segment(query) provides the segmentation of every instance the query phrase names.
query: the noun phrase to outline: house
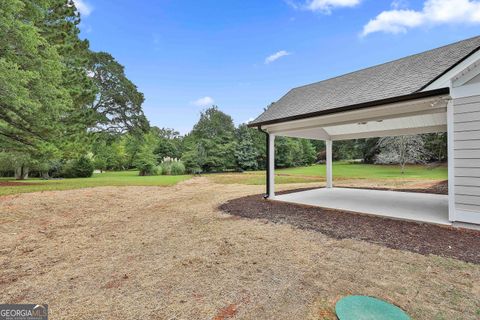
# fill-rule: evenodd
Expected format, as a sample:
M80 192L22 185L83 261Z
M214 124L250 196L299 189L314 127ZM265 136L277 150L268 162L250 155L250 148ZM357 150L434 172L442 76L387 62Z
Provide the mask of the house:
M267 133L268 164L267 177L267 194L270 199L323 206L326 202L331 207L355 211L423 221L474 227L480 224L480 36L393 61L315 83L292 89L253 121L249 125ZM430 198L407 193L383 193L379 191L333 189L332 164L332 142L339 140L428 133L448 132L449 180L449 195ZM276 136L283 136L325 140L327 155L326 188L285 196L275 196L274 173L274 145ZM341 205L346 202L350 203L346 208Z

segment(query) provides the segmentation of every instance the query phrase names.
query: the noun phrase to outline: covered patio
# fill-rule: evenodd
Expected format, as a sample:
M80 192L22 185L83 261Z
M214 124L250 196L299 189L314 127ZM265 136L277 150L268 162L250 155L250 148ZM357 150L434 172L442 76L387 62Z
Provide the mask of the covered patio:
M480 36L422 53L337 77L293 89L248 125L267 133L267 199L350 211L393 218L448 225L457 224L468 227L468 224L480 225ZM370 190L335 188L332 166L332 146L335 141L353 139L421 134L447 132L448 138L448 195ZM326 188L276 196L275 191L275 136L324 140L326 148Z
M391 218L447 225L453 224L449 219L448 195L349 188L334 188L332 144L339 140L439 132L447 132L447 106L449 102L449 96L441 93L432 97L422 97L408 101L391 103L378 107L352 111L304 120L299 120L283 124L272 124L264 127L269 132L270 166L269 198L271 200L307 205L381 216ZM274 166L275 159L273 146L275 142L275 136L284 136L314 139L323 139L326 143L326 187L318 189L282 195L275 195Z
M322 188L280 195L276 195L273 199L277 201L328 208L374 215L384 216L390 218L424 222L445 225L452 225L448 218L448 196L446 195L378 190L355 189L349 188Z

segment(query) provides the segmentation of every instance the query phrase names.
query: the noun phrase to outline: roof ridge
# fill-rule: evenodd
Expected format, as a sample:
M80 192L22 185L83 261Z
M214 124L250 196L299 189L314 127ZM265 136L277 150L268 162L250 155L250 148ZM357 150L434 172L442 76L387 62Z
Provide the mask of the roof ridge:
M472 37L455 42L421 52L413 54L400 58L375 65L363 68L336 76L315 82L307 84L292 88L290 91L310 86L318 84L338 78L342 77L359 72L367 70L392 63L407 59L430 52L438 50L444 48L457 45L461 43L471 41L475 39L480 38L480 34L476 36ZM474 52L480 48L480 46L476 46L478 47L472 51ZM470 55L473 52L468 53L465 57Z

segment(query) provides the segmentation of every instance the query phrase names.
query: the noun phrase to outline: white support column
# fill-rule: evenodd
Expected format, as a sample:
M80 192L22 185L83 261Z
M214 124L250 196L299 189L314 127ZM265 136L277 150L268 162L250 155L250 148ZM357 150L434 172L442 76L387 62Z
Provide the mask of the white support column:
M455 184L454 180L455 176L454 153L454 117L453 100L450 100L447 105L447 135L448 157L448 195L449 217L449 221L453 222L456 220L455 215L455 192L454 188Z
M328 188L332 188L333 186L333 179L332 160L332 140L326 140L326 187Z
M271 200L275 197L275 171L274 173L275 167L275 135L270 133L269 138L269 156L268 163L269 169L268 171L269 175L268 180L269 178L269 186L268 195Z

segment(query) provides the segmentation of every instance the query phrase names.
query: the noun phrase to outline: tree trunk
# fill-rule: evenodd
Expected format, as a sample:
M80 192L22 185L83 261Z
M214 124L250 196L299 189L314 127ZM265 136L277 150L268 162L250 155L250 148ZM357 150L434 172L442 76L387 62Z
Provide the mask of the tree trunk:
M15 171L15 179L18 180L23 180L28 179L29 169L26 167L22 165L22 166L16 168Z

